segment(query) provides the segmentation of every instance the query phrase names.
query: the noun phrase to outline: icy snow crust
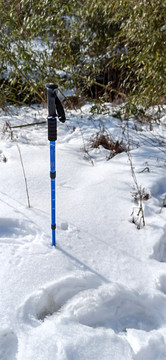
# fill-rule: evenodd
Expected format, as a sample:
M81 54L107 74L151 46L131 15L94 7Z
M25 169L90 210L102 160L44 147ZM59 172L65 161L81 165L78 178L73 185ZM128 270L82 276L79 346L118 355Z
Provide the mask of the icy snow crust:
M51 248L50 213L49 144L47 137L47 125L41 125L13 130L15 141L11 141L9 132L2 133L4 122L9 121L11 126L45 120L47 116L47 110L37 107L32 109L24 107L17 109L10 108L8 113L0 112L0 129L1 133L0 154L0 285L1 289L0 304L0 360L102 360L166 360L166 208L162 205L166 193L165 170L165 116L160 126L154 126L151 132L147 126L129 120L129 132L133 165L139 185L148 192L149 198L144 204L146 226L139 230L131 221L131 213L139 206L132 198L133 184L129 160L125 151L107 162L109 151L102 148L90 149L89 138L103 127L115 138L127 140L125 125L110 115L97 115L90 119L88 103L79 111L73 111L67 114L69 120L64 124L58 123L57 160L57 248ZM25 186L16 140L19 144L24 164L30 197L31 209L27 208Z

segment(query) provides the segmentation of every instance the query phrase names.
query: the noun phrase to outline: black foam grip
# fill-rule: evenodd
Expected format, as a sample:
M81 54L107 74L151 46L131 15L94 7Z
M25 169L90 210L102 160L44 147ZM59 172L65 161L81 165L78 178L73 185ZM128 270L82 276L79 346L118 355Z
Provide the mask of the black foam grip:
M48 140L51 141L56 141L57 139L57 119L55 118L48 118Z
M56 116L55 99L56 95L56 91L58 87L56 84L51 84L53 83L49 84L47 82L46 86L47 90L47 98L48 112L48 116L50 117L54 117Z
M64 123L66 119L64 109L62 104L57 96L55 98L55 102L56 108L58 115L60 121Z

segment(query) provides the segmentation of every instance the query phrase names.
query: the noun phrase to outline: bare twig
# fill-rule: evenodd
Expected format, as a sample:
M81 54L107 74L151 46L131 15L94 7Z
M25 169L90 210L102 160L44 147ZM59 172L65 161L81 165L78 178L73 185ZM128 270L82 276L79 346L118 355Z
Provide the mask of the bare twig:
M94 162L86 147L85 142L83 135L83 133L79 123L78 123L81 135L83 143L83 149L84 151L87 155L92 165L93 166L94 166Z
M138 185L138 183L134 168L132 158L130 151L130 145L128 128L127 127L128 145L127 153L130 165L131 171L132 176L133 178L137 193L137 199L139 202L139 207L136 217L137 215L137 219L135 220L134 215L134 211L132 212L133 220L131 221L137 225L137 229L140 229L141 227L141 222L142 220L142 225L145 226L145 219L143 206L144 192L141 187L141 186Z
M128 149L127 155L128 153L128 157L130 164L131 171L134 182L137 192L138 195L137 198L139 202L139 207L137 215L137 219L139 220L140 219L139 223L137 224L137 228L140 229L141 227L141 220L144 227L145 225L145 220L143 206L143 193L142 189L138 184L136 176L133 165L131 154L129 150ZM134 223L134 218L133 221Z
M90 81L92 85L93 84L103 88L107 91L108 89L111 92L113 92L120 95L124 97L125 97L127 96L123 93L113 88L112 87L110 82L108 85L105 85L96 81L91 79ZM77 77L81 79L87 81L85 82L89 82L89 79L87 77L77 73L75 73L69 70L66 70L66 74L67 73L71 74L73 77L74 75L76 79ZM57 70L65 71L65 70L61 69L59 69Z
M19 153L21 165L22 166L23 174L25 182L26 191L28 204L28 208L30 208L30 201L29 196L28 187L25 171L23 161L21 151L17 141L16 140L16 145Z
M25 185L27 197L28 206L30 209L30 200L29 196L28 187L25 171L25 170L22 157L21 151L18 143L16 137L14 137L12 129L9 122L6 122L3 129L3 133L8 132L9 130L11 140L14 141L15 141L17 148L19 153L20 159L21 164L24 178L25 182Z
M143 170L139 171L139 173L147 172L151 172L150 171L149 167L145 167Z
M10 124L7 120L4 125L2 130L3 134L4 134L9 131L10 137L11 140L15 139L14 138L13 132L11 128Z
M12 126L11 129L19 128L33 126L35 125L46 124L46 121L41 121L43 122L38 122L27 124L18 125L16 126Z

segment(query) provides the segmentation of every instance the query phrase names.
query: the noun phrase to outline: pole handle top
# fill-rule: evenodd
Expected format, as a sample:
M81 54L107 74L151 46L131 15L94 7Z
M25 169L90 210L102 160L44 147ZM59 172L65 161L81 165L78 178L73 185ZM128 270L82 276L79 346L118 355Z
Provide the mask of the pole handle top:
M54 90L58 88L58 85L57 85L53 83L48 83L45 85L47 89L49 89Z

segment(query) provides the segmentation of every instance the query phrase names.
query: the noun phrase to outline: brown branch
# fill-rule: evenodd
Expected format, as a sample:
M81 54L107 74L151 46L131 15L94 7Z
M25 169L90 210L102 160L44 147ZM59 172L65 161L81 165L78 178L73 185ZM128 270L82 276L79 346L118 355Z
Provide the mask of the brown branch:
M43 122L38 122L27 124L19 125L11 127L11 129L18 128L26 127L31 126L43 124L46 124L46 121L41 121Z

